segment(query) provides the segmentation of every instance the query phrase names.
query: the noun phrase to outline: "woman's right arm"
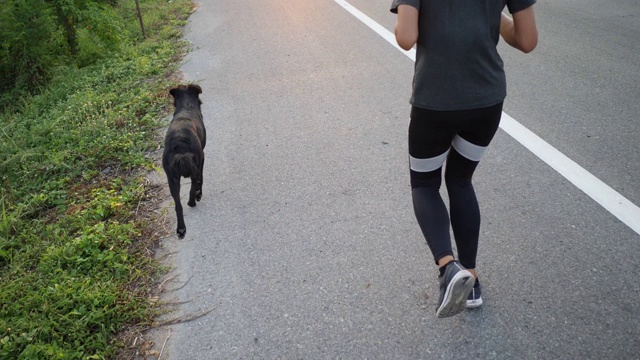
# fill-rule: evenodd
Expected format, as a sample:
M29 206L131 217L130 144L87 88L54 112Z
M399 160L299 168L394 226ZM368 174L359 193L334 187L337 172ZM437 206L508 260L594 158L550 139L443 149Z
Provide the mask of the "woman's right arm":
M500 33L505 42L506 42L513 47L527 53L531 52L537 45L538 39L538 33L535 20L535 16L533 6L531 6L512 14L513 18L511 18L503 13L501 18Z

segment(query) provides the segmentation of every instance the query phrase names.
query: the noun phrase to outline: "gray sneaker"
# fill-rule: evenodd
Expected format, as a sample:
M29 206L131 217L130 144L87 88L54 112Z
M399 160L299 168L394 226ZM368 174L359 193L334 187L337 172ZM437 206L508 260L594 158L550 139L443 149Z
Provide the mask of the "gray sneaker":
M440 285L440 296L436 312L437 317L441 318L453 316L463 311L466 307L467 299L473 288L475 279L471 273L461 266L459 262L454 260L447 264L443 275L439 277Z
M471 292L469 293L466 304L466 307L470 309L480 307L483 303L481 295L481 286L477 278Z

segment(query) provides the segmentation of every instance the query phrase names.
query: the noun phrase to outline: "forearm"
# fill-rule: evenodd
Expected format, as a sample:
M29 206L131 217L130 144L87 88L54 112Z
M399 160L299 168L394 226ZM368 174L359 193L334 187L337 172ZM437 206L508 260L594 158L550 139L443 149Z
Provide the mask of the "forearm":
M509 45L526 53L531 52L537 45L538 39L538 35L533 7L529 7L516 13L514 13L512 18L503 13L501 17L500 33L503 38Z
M515 37L513 19L506 15L507 14L502 13L501 15L500 34L505 42L511 46L517 49L517 42Z

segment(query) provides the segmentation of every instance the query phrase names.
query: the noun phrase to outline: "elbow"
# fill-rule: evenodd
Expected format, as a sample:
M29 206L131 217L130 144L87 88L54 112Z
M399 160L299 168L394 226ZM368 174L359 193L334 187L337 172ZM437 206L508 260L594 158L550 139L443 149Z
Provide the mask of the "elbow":
M416 42L414 41L403 39L396 38L397 43L403 50L408 51L412 49Z
M519 43L519 48L523 53L527 54L533 51L537 46L538 42L537 37L536 37L532 39L528 39L527 41L523 41Z
M410 50L416 43L418 38L418 32L417 28L415 29L410 29L396 25L395 31L395 35L396 41L399 47L406 51Z
M417 40L417 33L415 34L407 32L396 31L396 41L399 47L406 51L408 51L416 44Z
M522 48L521 50L523 53L528 54L534 50L534 47L524 47L526 48Z

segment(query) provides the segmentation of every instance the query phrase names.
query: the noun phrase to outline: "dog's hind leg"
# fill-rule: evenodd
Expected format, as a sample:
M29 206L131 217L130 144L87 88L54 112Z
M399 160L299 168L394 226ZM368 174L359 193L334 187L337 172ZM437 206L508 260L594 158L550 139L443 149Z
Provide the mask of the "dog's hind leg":
M201 200L202 196L203 175L203 169L205 157L204 152L202 154L202 159L199 165L199 172L200 178L198 182L198 185L196 195L196 200L199 201Z
M186 231L186 226L184 221L183 208L181 204L180 197L180 178L177 179L169 178L168 181L171 195L174 201L175 205L175 210L177 218L177 234L180 239L184 238Z
M195 207L196 205L196 201L198 190L199 185L198 185L201 180L199 177L199 174L193 174L191 177L191 185L190 189L189 198L187 205L191 207Z

